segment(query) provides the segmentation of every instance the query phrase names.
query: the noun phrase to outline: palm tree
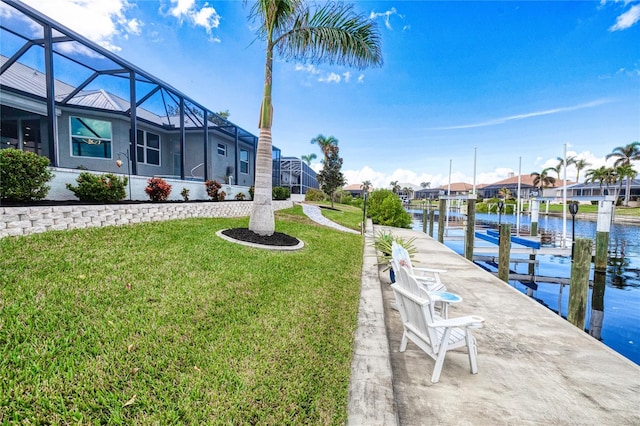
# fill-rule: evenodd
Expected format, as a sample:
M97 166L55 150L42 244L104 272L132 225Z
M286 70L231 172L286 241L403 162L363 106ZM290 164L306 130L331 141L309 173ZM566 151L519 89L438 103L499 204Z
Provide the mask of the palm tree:
M336 148L338 144L338 140L332 136L326 137L321 134L311 140L311 144L317 144L320 148L324 156L324 160L321 162L325 163L330 153Z
M576 182L579 182L579 179L580 171L584 169L591 164L589 163L584 159L576 159L573 163L575 167L577 172L576 175Z
M361 183L361 188L364 192L368 192L372 187L372 185L371 181L367 180L366 180Z
M628 164L620 165L615 168L615 173L619 179L618 194L622 188L622 184L623 180L626 180L624 205L628 207L628 205L630 198L630 183L633 178L634 180L638 173L637 172L630 163Z
M273 235L276 228L272 203L272 124L273 118L272 95L272 74L274 51L278 52L287 60L299 60L317 63L322 62L351 66L361 69L371 66L382 66L382 61L380 35L375 22L362 15L355 14L352 5L331 2L318 6L312 3L300 0L257 0L251 10L251 17L259 22L258 35L266 44L264 88L259 121L259 136L256 157L256 169L254 199L248 229L259 235Z
M431 183L429 182L422 182L420 185L423 189L430 188Z
M540 190L547 187L555 185L556 179L553 177L548 175L549 167L539 172L531 172L530 176L534 177L533 182L534 187Z
M413 188L407 186L407 187L402 188L403 193L407 196L408 199L410 199L413 193Z
M392 192L393 192L397 194L401 189L400 184L399 186L398 181L391 181L390 184Z
M585 183L594 182L598 182L602 194L602 190L603 184L606 188L609 193L609 186L617 181L617 177L615 174L614 169L602 166L597 169L590 169L586 171L585 177Z
M640 160L640 142L636 141L624 146L615 147L612 152L605 157L606 159L615 158L614 167L625 166L630 166L632 161L636 161ZM630 198L630 194L631 176L624 174L627 178L626 181L624 206L627 206Z
M507 188L507 187L503 187L498 190L498 194L503 196L504 200L508 199L512 192L512 191Z
M317 155L314 153L312 153L308 155L302 155L301 158L307 165L310 165L313 160L317 158Z

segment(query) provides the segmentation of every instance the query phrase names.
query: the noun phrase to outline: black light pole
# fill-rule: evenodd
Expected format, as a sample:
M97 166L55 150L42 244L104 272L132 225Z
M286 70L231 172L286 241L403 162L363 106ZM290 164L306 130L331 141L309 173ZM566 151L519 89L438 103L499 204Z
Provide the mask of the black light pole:
M504 206L504 201L500 200L499 200L497 204L498 206L499 219L498 224L500 228L501 222L501 216Z
M574 257L575 235L575 216L577 213L579 208L579 204L576 202L571 202L568 206L570 214L572 215L572 247L571 256L572 262Z

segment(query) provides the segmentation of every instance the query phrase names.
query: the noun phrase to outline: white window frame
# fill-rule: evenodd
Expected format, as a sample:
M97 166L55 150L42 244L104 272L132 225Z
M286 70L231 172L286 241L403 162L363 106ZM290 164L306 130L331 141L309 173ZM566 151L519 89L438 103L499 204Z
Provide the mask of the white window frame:
M227 155L227 148L226 144L220 143L218 143L217 146L217 153L218 155L226 157Z
M243 174L249 174L249 169L250 164L249 157L249 152L248 150L240 149L240 172ZM246 161L242 159L242 154L245 153L247 158L246 157ZM243 165L246 165L246 172L244 171L243 170Z
M143 154L143 158L137 155L136 159L138 163L156 167L160 167L162 164L161 139L161 135L151 132L147 131L143 129L138 129L138 136L142 133L142 142L138 137L136 150L138 148L142 148ZM149 163L147 159L149 150L158 152L158 164ZM148 145L148 135L150 134L158 137L158 148L152 147ZM135 152L138 154L138 151Z

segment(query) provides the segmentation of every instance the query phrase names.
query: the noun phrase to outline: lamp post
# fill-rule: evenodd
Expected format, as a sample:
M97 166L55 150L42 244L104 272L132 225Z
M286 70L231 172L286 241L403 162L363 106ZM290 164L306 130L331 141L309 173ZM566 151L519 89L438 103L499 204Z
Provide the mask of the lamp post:
M119 169L122 165L122 161L120 157L122 155L124 155L127 159L128 179L129 196L129 200L132 201L131 188L131 180L130 163L129 156L127 153L123 152L118 152L117 155L118 155L118 159L116 160L116 164Z
M568 206L570 214L572 215L572 243L571 258L573 262L574 257L575 235L575 216L577 213L579 208L579 204L576 202L571 202Z

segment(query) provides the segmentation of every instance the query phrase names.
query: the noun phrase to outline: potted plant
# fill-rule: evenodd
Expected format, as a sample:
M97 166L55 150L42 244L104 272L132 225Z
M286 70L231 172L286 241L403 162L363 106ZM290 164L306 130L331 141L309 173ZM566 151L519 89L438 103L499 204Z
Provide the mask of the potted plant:
M391 283L395 282L395 274L393 268L391 267L392 253L392 244L395 242L407 250L411 259L413 260L413 256L417 250L413 244L416 238L405 239L399 236L393 234L389 231L379 231L375 236L373 245L380 254L378 255L379 264L385 265L384 271L389 270Z

